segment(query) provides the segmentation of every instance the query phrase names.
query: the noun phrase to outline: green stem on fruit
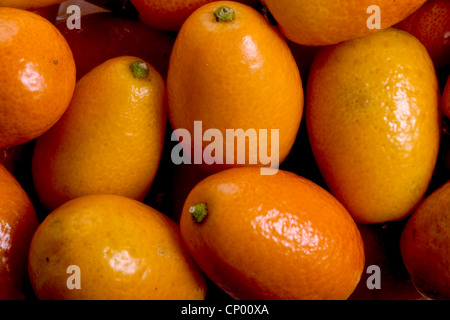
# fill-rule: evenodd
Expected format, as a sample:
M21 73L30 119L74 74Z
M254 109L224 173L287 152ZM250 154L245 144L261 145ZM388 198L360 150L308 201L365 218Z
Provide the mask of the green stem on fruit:
M217 22L230 22L234 20L235 12L233 9L227 6L219 6L214 13Z
M131 69L135 78L145 78L148 76L149 72L149 68L146 63L145 63L141 61L135 61L137 62L133 62L130 66L130 70Z
M207 216L208 214L207 210L206 205L205 203L200 203L195 205L194 205L189 208L189 212L196 223L201 224Z

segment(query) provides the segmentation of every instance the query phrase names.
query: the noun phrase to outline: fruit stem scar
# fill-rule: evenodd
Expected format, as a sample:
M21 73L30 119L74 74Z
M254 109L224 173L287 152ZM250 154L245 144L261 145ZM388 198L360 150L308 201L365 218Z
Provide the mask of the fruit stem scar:
M234 20L235 12L233 9L227 6L219 6L214 13L217 22L230 22Z
M149 68L146 63L145 63L141 61L135 61L137 62L133 62L130 66L130 70L131 69L135 78L145 78L148 76L149 72Z
M206 205L205 203L200 203L195 205L194 205L189 208L189 212L196 223L201 224L207 216L208 214L207 210Z

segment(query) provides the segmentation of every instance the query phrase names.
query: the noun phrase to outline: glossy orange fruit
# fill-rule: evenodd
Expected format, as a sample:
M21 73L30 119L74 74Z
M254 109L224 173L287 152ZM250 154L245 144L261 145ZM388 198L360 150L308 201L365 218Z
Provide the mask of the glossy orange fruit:
M36 14L24 10L9 8L0 8L0 57L0 70L2 70L0 78L0 132L0 148L21 144L32 140L46 132L61 116L69 105L75 87L75 64L71 50L64 38L56 28L46 19Z
M0 7L8 7L22 9L37 9L46 7L61 3L65 1L66 0L0 0Z
M120 299L133 300L193 300L204 299L206 290L204 277L187 252L182 241L178 225L158 211L142 203L125 197L114 195L92 195L78 198L66 203L48 215L38 228L31 242L29 258L29 274L33 289L39 299L99 300L116 300ZM76 273L78 271L80 289L75 288L77 284ZM77 268L72 271L66 272L70 266ZM72 274L74 279L68 279Z
M174 41L173 37L161 31L150 28L138 21L117 17L114 13L108 12L101 12L82 16L80 20L81 29L69 29L64 21L58 23L57 27L67 41L73 52L77 70L77 78L79 79L95 67L109 59L123 55L135 56L149 62L165 78L167 73L170 55Z
M421 41L427 49L435 65L438 69L450 63L450 1L446 0L428 0L416 11L399 23L395 25L395 27L409 32Z
M167 83L169 107L169 119L173 129L187 130L192 138L190 144L184 141L183 146L185 150L192 149L190 162L197 163L196 156L200 150L203 156L202 166L213 171L240 165L269 165L260 155L265 153L275 155L270 151L278 148L278 162L282 163L290 151L296 138L303 112L303 94L302 83L297 65L291 51L283 38L266 20L263 16L251 7L231 1L222 1L204 5L193 13L187 20L179 32L171 55ZM201 121L201 135L209 129L218 130L223 137L223 148L220 144L213 152L207 153L211 146L209 142L196 140L194 121ZM253 138L254 144L242 139L247 134L254 133ZM241 143L229 138L230 131L240 138ZM236 130L241 130L241 136ZM273 132L278 132L278 138Z
M38 225L38 219L34 208L27 194L15 178L4 166L0 164L0 300L14 300L27 298L24 294L24 287L25 281L28 281L27 274L27 266L28 248L32 237Z
M178 31L186 19L197 9L203 5L218 0L174 0L170 1L164 0L131 0L131 1L138 11L141 21L152 27L163 30ZM239 2L249 5L254 5L259 2L256 0L236 0Z
M423 201L408 221L402 234L400 242L401 253L406 267L411 276L413 282L418 290L426 297L430 299L435 299L450 300L450 185L450 181L437 189Z
M273 299L320 299L347 299L359 282L363 270L364 262L363 243L358 229L346 209L329 193L314 183L292 173L280 170L274 175L261 175L257 168L246 167L229 169L209 176L196 185L190 193L184 205L180 223L182 236L193 258L210 279L234 298L248 300Z
M63 203L76 197L89 194L108 193L118 194L142 201L152 184L159 166L163 147L167 117L165 84L158 72L148 63L136 57L123 56L111 59L98 66L82 78L77 84L71 104L59 122L37 140L33 155L32 170L35 189L44 207L52 210Z
M409 15L420 7L426 0L397 1L389 0L340 0L332 1L310 0L263 0L270 12L278 23L279 28L286 37L294 42L304 45L310 45L314 46L335 44L344 41L367 35L380 30L378 29L369 28L368 25L372 26L374 21L371 18L375 12L371 6L377 6L380 13L380 29L385 29L404 19Z
M449 77L447 79L442 96L442 108L445 115L449 118L450 118L450 74Z
M403 31L391 28L368 36L324 48L317 55L310 71L308 82L306 120L311 147L320 170L330 190L359 223L379 223L403 219L412 212L427 190L435 168L440 144L441 120L439 109L440 93L436 74L432 61L423 45L413 36Z

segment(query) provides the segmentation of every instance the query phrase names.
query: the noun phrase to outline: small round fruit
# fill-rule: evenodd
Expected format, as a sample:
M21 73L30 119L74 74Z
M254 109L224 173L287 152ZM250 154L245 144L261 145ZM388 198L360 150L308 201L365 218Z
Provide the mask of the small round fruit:
M66 41L54 25L44 18L34 13L18 9L0 7L0 67L1 72L0 85L0 148L8 147L25 143L34 139L41 135L57 122L69 105L74 89L76 78L75 64L71 50Z
M0 300L15 300L27 298L24 294L24 284L27 280L27 266L28 248L34 232L38 226L38 219L34 208L27 194L12 174L8 172L4 166L0 164Z
M346 210L331 194L312 182L292 173L280 170L275 175L261 175L258 168L247 167L229 169L209 176L196 185L186 199L180 222L182 236L193 258L206 275L233 298L247 300L279 299L283 300L330 299L347 299L359 282L364 266L363 242L354 221Z
M38 228L31 242L29 257L29 274L33 289L39 299L100 300L164 300L205 299L205 279L188 254L182 242L178 226L166 216L145 204L125 197L114 195L92 195L78 198L66 203L48 215ZM70 266L76 266L71 273L79 272L79 279L68 279L72 275L66 272ZM79 283L80 289L75 288Z
M278 23L279 29L286 37L292 41L303 45L318 46L334 44L344 41L349 40L367 35L389 27L402 20L420 7L426 0L395 1L389 0L380 0L376 1L370 0L336 0L332 1L314 0L263 0L270 12ZM380 16L380 23L379 28L373 28L371 16L377 13L377 9ZM374 5L378 7L371 7Z
M153 182L160 164L167 120L165 83L159 73L148 63L136 57L123 56L111 59L98 66L86 75L77 83L73 99L67 111L54 127L37 139L32 161L32 172L35 189L43 206L51 211L66 201L82 195L108 193L123 195L140 201L144 199Z
M441 118L439 108L439 87L434 66L424 46L413 36L403 31L391 28L368 36L324 48L317 54L310 71L307 94L306 122L313 152L320 170L331 192L347 209L359 223L379 223L401 219L409 215L424 196L433 175L439 149Z
M426 297L430 299L435 299L450 300L450 186L450 181L436 190L423 201L407 222L402 234L400 242L401 253L406 267L416 288Z
M214 172L227 168L245 165L269 166L268 162L260 154L275 155L272 150L278 149L278 163L282 163L292 148L298 132L303 112L303 91L301 77L293 55L285 40L267 21L261 14L251 7L231 1L221 1L207 4L198 9L188 18L178 34L170 59L167 83L169 107L169 119L173 129L187 130L192 138L190 144L183 141L183 148L192 150L192 158L197 158L196 153L201 150L204 160L202 164L205 169ZM196 131L202 130L206 133L210 129L220 133L224 141L212 153L210 143L196 139ZM195 121L201 121L201 129L195 126Z

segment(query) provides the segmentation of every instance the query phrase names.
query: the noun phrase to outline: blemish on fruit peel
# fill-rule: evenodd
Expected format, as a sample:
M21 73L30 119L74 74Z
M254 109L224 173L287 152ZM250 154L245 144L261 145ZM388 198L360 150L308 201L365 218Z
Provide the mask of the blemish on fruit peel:
M366 24L368 29L372 30L375 29L381 29L381 10L379 6L375 5L370 5L367 9L367 14L371 14L371 16L367 19L367 23Z
M257 130L251 128L244 131L243 129L225 129L225 138L221 130L213 128L208 129L203 133L203 128L202 121L194 121L194 137L192 142L191 133L186 129L181 128L174 130L171 136L171 140L180 142L172 148L171 157L173 163L177 165L184 164L223 164L232 165L236 164L241 165L260 165L261 175L273 175L277 173L279 165L279 129L270 129L270 141L268 135L268 129L261 129ZM192 162L192 145L193 147L194 158ZM204 147L204 142L211 142Z

